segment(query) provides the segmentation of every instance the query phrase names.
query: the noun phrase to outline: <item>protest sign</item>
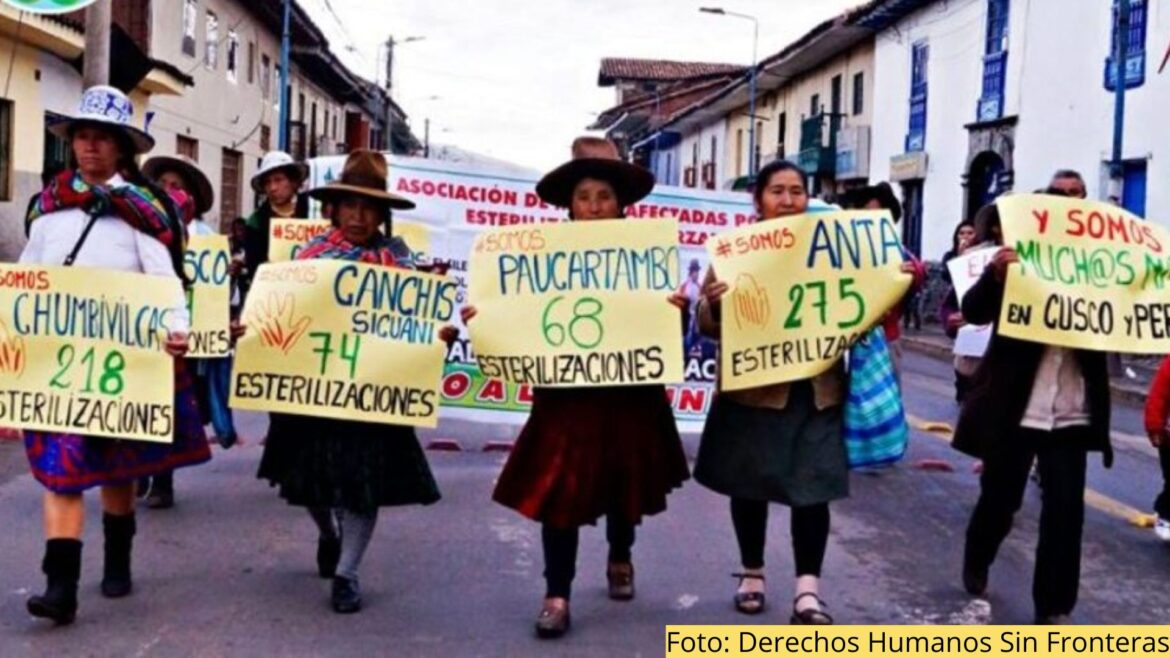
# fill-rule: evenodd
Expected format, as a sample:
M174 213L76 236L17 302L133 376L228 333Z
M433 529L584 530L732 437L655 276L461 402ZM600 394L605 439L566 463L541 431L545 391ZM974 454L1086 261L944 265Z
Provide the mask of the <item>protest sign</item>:
M949 261L947 265L956 297L960 304L968 291L974 286L1000 247L989 247L970 251ZM981 326L964 325L958 329L954 346L953 353L958 356L982 357L989 346L992 333L989 325Z
M298 252L314 238L327 232L333 227L330 220L304 219L282 219L272 218L270 225L270 232L268 262L277 263L295 260Z
M1111 204L1046 195L1015 195L997 200L1005 241L1018 252L1020 262L1009 269L998 328L999 334L1029 341L1080 349L1135 353L1164 354L1170 351L1170 304L1167 287L1170 282L1170 232Z
M640 222L617 220L499 229L478 235L470 261L470 296L479 313L470 328L480 370L487 376L514 383L551 387L629 385L680 382L683 378L683 352L679 311L666 300L678 285L677 222L665 220Z
M912 278L900 271L904 258L899 234L887 211L848 211L815 213L763 222L716 237L706 243L717 277L731 287L722 300L721 372L723 389L736 390L810 378L826 371L843 356L850 346L906 294Z
M230 269L231 263L230 245L226 236L216 235L193 235L189 238L184 261L185 273L192 285L188 291L188 305L191 312L191 325L189 358L223 358L231 353L230 321L231 285Z
M175 425L174 400L174 360L163 351L168 331L184 328L184 296L178 279L79 267L46 267L0 264L0 426L122 439L171 443Z
M403 269L332 260L308 260L262 266L254 281L242 316L248 331L238 344L232 380L232 406L241 409L289 413L338 419L432 427L437 423L444 348L438 333L455 312L456 284L441 277Z

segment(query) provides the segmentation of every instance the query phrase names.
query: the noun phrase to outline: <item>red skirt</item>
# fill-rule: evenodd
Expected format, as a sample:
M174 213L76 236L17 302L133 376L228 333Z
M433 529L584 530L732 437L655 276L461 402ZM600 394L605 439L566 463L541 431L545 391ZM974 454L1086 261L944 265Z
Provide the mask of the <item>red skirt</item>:
M561 528L592 524L603 515L616 514L632 524L666 509L666 495L690 477L671 406L663 386L535 390L531 414L500 476L492 499L534 520Z

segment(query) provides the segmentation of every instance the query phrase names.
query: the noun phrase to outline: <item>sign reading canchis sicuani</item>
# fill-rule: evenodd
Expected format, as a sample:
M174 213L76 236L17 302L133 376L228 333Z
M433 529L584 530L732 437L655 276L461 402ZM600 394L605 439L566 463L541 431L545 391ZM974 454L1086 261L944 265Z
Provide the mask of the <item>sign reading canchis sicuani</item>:
M1170 232L1153 222L1148 222L1119 207L1106 203L1046 195L1016 195L997 200L1006 244L1016 249L1020 263L1010 267L998 328L1000 334L1024 340L1079 349L1152 354L1170 353Z
M174 432L174 361L164 350L167 332L185 328L183 293L178 279L78 267L47 267L0 264L0 426L101 437L170 443Z
M445 348L439 336L441 328L450 322L455 310L457 285L446 278L410 270L331 260L312 260L262 265L256 276L242 316L248 332L238 345L234 365L231 403L234 408L434 428L438 421L439 391Z

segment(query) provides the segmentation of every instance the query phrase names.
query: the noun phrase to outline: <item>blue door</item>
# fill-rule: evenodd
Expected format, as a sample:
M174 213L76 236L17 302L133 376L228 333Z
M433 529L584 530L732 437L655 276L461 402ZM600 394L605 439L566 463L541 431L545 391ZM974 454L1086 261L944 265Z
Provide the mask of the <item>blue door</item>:
M1130 212L1144 218L1146 214L1146 195L1147 161L1125 162L1122 205Z

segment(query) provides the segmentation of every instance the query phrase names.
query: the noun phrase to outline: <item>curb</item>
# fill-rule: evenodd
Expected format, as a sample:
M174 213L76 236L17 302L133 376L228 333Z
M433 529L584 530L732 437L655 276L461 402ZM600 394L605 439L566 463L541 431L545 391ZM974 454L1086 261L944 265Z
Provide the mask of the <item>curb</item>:
M914 336L903 335L901 340L907 349L926 356L947 362L951 361L953 356L950 346ZM1123 381L1111 380L1110 384L1113 400L1140 406L1144 405L1147 397L1147 390L1140 386Z

